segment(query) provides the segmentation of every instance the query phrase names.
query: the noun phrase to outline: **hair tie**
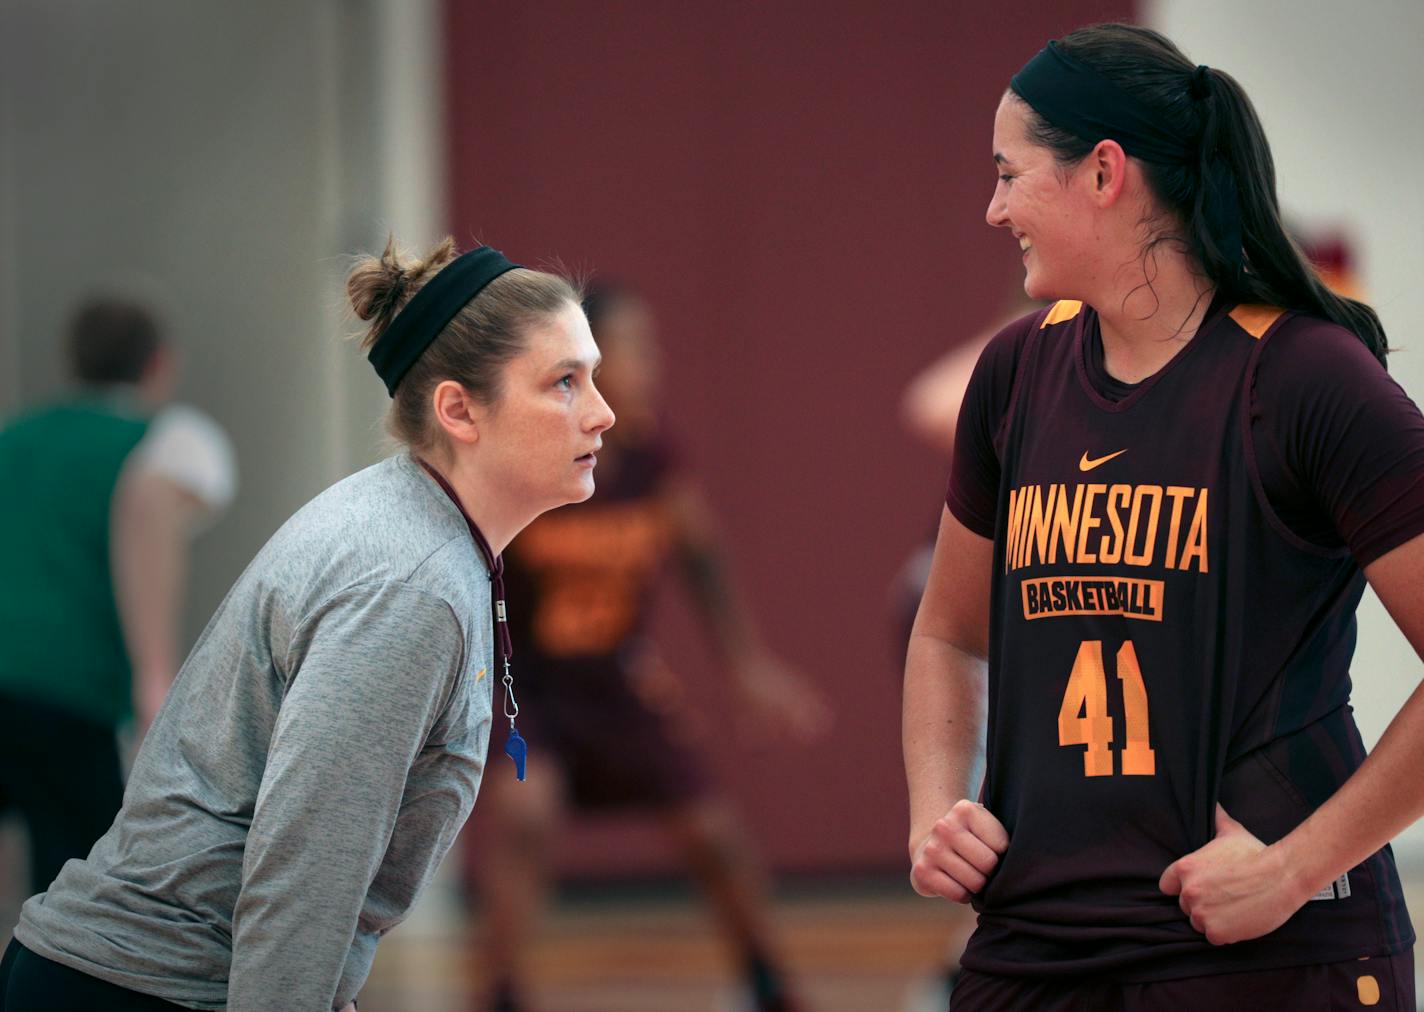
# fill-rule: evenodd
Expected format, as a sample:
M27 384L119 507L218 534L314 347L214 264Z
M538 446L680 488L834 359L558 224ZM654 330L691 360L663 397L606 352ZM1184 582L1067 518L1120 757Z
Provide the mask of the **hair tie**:
M395 275L393 279L385 301L385 310L393 314L399 306L409 280L409 273L405 268L397 267Z
M1212 89L1212 83L1211 68L1206 65L1198 65L1191 75L1189 83L1189 91L1192 98L1199 101L1210 97Z

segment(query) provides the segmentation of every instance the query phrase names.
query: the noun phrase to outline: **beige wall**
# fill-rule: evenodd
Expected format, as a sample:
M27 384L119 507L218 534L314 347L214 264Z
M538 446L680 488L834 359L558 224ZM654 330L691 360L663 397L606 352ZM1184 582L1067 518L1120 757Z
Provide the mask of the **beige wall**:
M440 217L435 0L209 3L166 0L103 4L73 0L5 0L0 5L0 414L54 393L63 380L56 340L76 299L91 288L137 280L158 292L187 365L179 396L213 414L234 438L242 483L235 508L196 545L188 624L191 639L256 549L289 514L324 486L378 456L384 392L355 347L341 341L352 329L341 285L350 252L379 245L389 227L424 242Z

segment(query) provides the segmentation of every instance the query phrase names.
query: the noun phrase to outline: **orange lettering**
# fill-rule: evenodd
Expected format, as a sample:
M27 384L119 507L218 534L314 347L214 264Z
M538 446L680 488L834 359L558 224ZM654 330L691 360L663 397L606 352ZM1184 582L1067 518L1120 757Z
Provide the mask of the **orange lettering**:
M1083 493L1083 486L1078 485L1074 487L1073 503L1070 509L1067 505L1066 485L1061 491L1054 509L1053 530L1052 538L1049 544L1049 555L1045 561L1050 564L1056 561L1058 543L1062 543L1064 548L1065 562L1070 563L1074 562L1078 523L1080 519Z
M1150 565L1154 554L1162 495L1162 487L1153 485L1136 486L1133 499L1126 540L1124 561L1130 565L1143 566ZM1137 550L1138 541L1137 534L1139 529L1144 499L1150 496L1151 500L1149 516L1145 524L1141 550Z
M1194 488L1179 486L1168 486L1166 492L1172 502L1166 551L1166 555L1164 563L1166 568L1174 568L1177 555L1181 516L1185 500L1193 496L1195 492Z
M1188 569L1191 561L1196 560L1200 573L1208 573L1207 521L1208 489L1201 488L1196 509L1187 538L1187 542L1178 567L1183 570Z
M1088 541L1092 530L1100 526L1100 520L1092 514L1094 498L1106 492L1107 486L1103 484L1088 484L1086 488L1082 517L1077 544L1077 562L1083 565L1097 562L1097 556L1088 549Z
M1109 489L1107 500L1107 517L1113 533L1101 539L1099 549L1099 560L1105 564L1116 564L1121 560L1123 550L1124 532L1118 508L1128 506L1132 492L1131 486L1116 483Z

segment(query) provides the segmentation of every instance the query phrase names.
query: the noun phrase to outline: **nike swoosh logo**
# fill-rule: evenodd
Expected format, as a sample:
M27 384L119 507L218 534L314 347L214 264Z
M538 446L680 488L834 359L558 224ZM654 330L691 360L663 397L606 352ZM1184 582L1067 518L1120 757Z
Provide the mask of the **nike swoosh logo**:
M1105 463L1126 452L1127 448L1096 459L1090 459L1085 451L1079 463L1080 471L1087 472Z

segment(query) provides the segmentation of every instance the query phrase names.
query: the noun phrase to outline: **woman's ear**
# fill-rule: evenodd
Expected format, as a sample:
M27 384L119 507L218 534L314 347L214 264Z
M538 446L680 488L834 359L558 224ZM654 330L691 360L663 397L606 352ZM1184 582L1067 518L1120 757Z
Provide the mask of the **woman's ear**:
M480 429L487 412L462 384L452 380L445 380L438 384L432 394L432 409L437 422L450 438L458 442L472 445L478 441Z
M1120 196L1125 184L1128 165L1127 156L1118 142L1111 140L1103 140L1098 143L1088 157L1088 162L1093 174L1093 197L1100 207L1110 207Z

